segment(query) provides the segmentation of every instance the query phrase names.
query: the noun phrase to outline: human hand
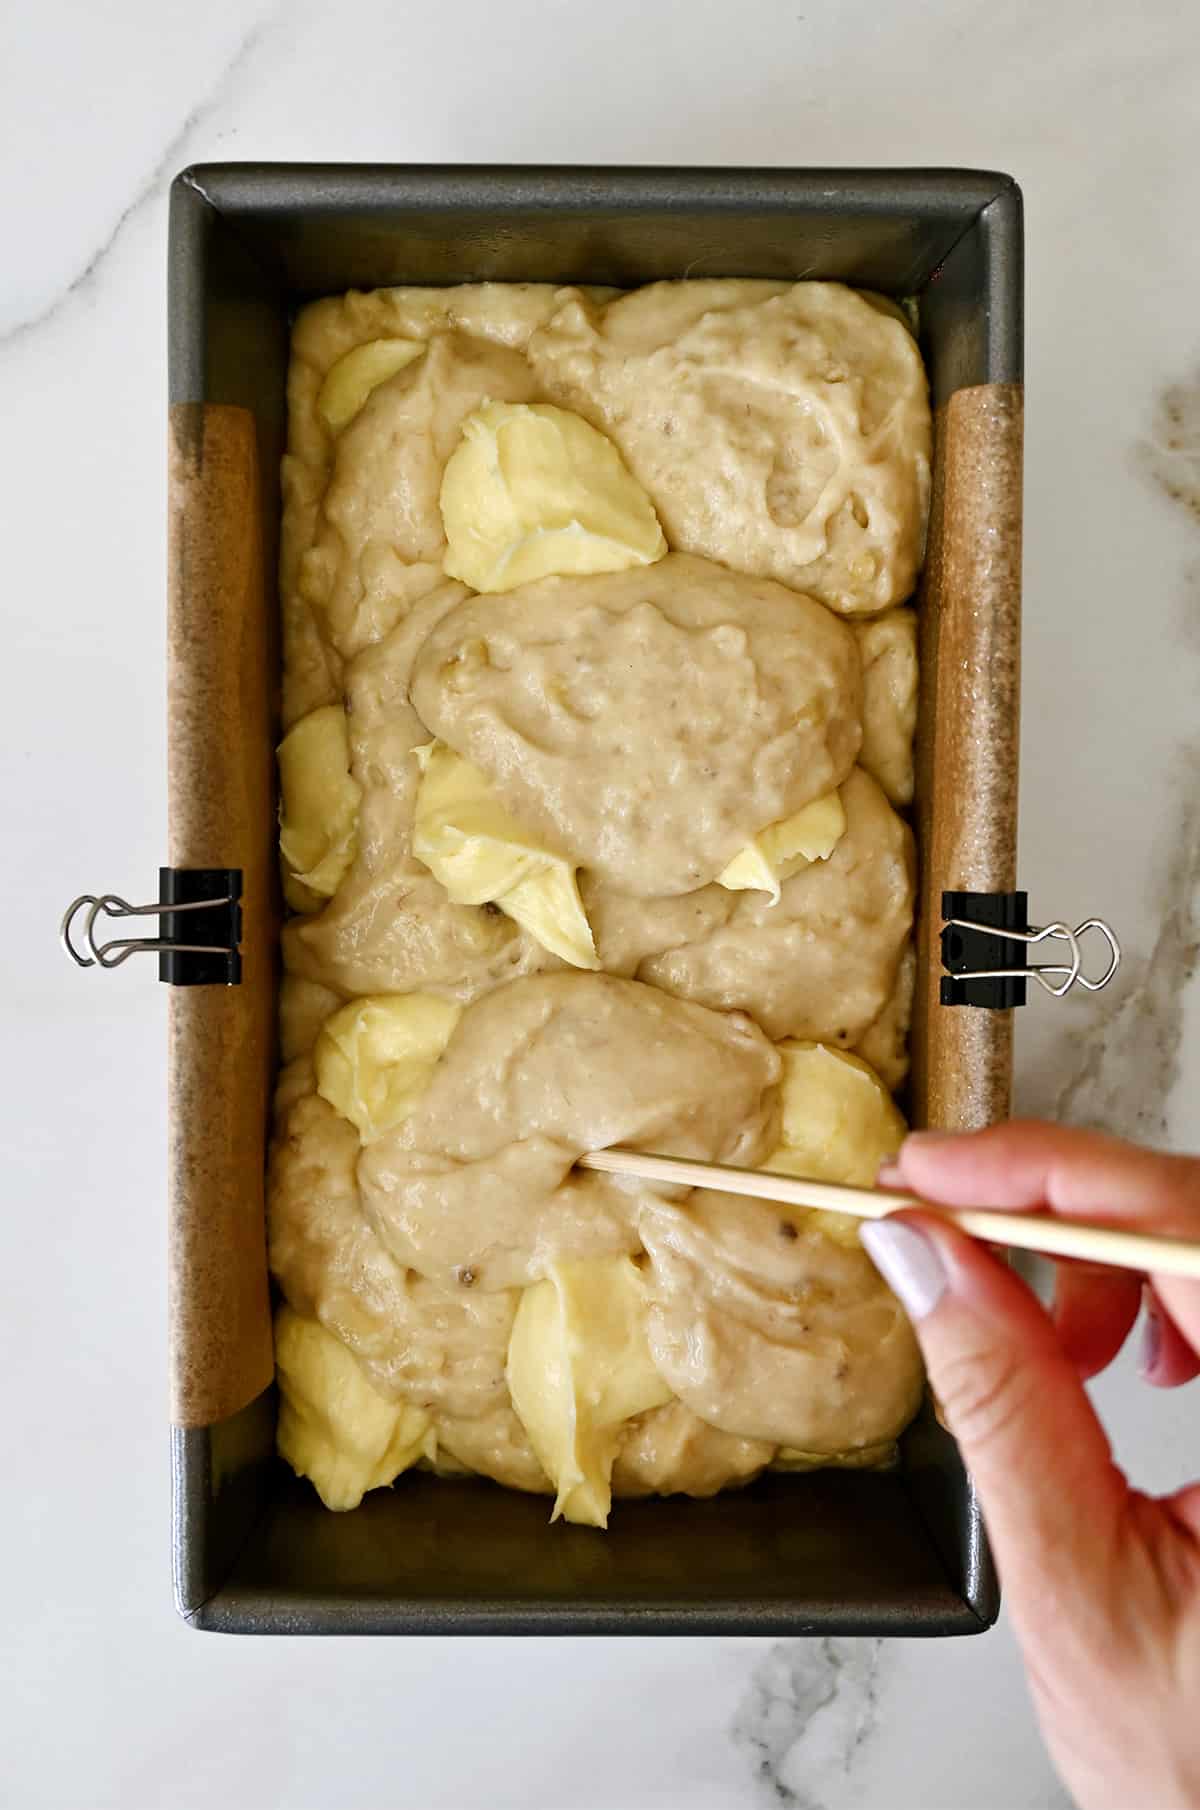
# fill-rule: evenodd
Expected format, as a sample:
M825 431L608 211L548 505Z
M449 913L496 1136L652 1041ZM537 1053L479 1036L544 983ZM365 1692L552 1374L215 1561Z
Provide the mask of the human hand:
M906 1211L862 1228L864 1245L911 1315L945 1419L975 1479L1043 1733L1060 1773L1083 1810L1191 1810L1200 1805L1200 1482L1157 1500L1132 1489L1119 1469L1082 1383L1115 1357L1135 1321L1144 1289L1149 1312L1142 1374L1152 1385L1172 1387L1200 1374L1200 1282L1060 1264L1054 1306L1048 1313L1023 1281L987 1248L926 1213ZM1151 1151L1104 1136L1036 1122L1017 1122L973 1134L913 1133L879 1180L939 1204L1051 1213L1200 1240L1200 1160Z

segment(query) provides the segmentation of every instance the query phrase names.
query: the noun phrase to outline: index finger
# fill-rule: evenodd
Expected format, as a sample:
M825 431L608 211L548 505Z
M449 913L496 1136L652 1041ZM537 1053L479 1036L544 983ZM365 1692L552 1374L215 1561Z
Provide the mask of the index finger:
M1050 1209L1063 1216L1123 1224L1138 1229L1187 1238L1200 1237L1200 1159L1151 1150L1104 1134L1030 1120L1017 1120L973 1133L914 1132L906 1139L894 1165L904 1184L931 1201L949 1205L1013 1210Z
M913 1132L881 1180L908 1188L932 1203L1013 1211L1049 1210L1064 1218L1077 1218L1195 1240L1200 1238L1200 1160L1147 1149L1104 1134L1036 1121L1014 1121L974 1133ZM1171 1320L1195 1351L1200 1352L1200 1283L1164 1277L1156 1281L1156 1293Z

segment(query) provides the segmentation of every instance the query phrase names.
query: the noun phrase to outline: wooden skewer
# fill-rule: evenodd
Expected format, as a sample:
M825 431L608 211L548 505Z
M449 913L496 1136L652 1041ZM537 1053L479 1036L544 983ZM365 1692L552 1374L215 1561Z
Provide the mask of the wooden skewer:
M863 1218L881 1218L900 1209L916 1208L942 1217L962 1231L992 1243L1148 1273L1200 1279L1200 1242L1149 1234L1135 1234L1110 1227L1034 1214L939 1207L913 1196L801 1179L787 1175L613 1148L586 1154L578 1159L580 1168L764 1199L797 1208L835 1211Z

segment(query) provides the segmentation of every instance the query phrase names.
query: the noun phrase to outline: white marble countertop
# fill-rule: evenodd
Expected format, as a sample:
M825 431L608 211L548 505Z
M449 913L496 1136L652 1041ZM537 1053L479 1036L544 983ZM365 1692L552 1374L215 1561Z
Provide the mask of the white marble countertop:
M9 664L0 732L9 872L3 952L3 1391L5 1592L0 1641L7 1801L15 1805L426 1806L593 1810L788 1804L829 1810L1013 1810L1066 1803L1037 1739L1009 1631L957 1643L682 1641L368 1642L202 1639L174 1620L169 1598L164 1363L163 1000L144 972L81 978L53 947L57 912L80 887L143 890L163 843L164 399L165 198L170 175L192 160L217 158L977 165L1011 171L1025 188L1028 238L1026 611L1021 879L1041 917L1110 916L1129 950L1120 982L1101 1002L1033 1003L1019 1023L1019 1105L1200 1147L1200 989L1195 982L1200 864L1200 238L1194 229L1200 12L1185 0L1145 0L1135 9L976 0L789 0L461 0L456 7L348 0L335 9L273 0L118 0L104 8L48 0L13 12L0 65L0 125L8 177L0 196L0 456L5 519L0 637ZM1152 1397L1125 1364L1099 1386L1120 1456L1154 1487L1179 1481L1200 1455L1196 1392Z

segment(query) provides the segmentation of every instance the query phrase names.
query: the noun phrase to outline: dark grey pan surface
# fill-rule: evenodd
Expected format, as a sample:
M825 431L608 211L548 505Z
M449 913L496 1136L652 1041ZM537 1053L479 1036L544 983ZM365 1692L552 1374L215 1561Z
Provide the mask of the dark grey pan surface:
M176 1606L194 1627L245 1633L677 1633L945 1635L980 1632L996 1618L999 1595L976 1501L953 1444L927 1411L904 1439L902 1469L886 1477L846 1472L772 1478L716 1500L618 1504L609 1533L546 1523L546 1501L479 1485L410 1476L348 1515L333 1515L273 1457L274 1400L271 1390L228 1422L173 1433L173 1542ZM963 386L1022 379L1022 239L1020 194L1010 178L988 172L210 165L181 173L171 192L169 299L170 401L234 403L255 413L266 482L267 549L277 537L288 323L296 304L315 295L400 283L442 284L483 279L632 285L686 274L838 279L916 301L936 407Z

